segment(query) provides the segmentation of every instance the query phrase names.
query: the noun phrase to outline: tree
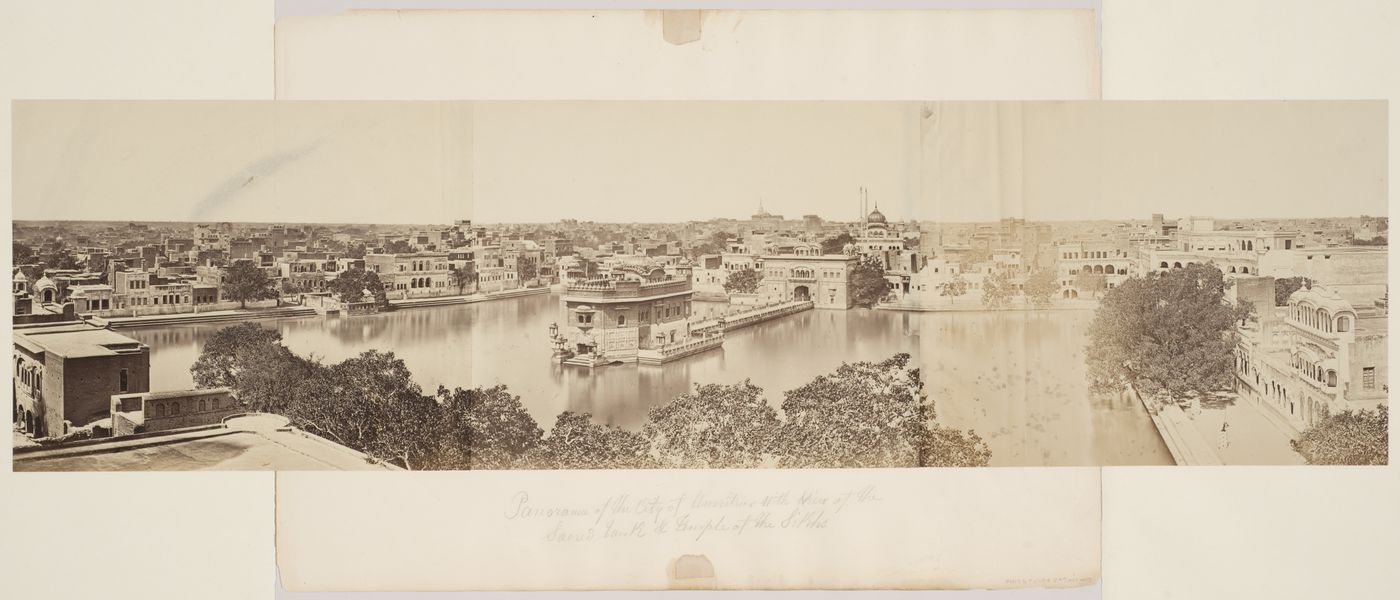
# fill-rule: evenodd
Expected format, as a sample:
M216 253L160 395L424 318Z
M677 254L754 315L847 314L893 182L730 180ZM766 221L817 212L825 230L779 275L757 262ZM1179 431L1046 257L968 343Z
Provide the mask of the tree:
M49 252L41 255L41 261L48 269L61 270L65 270L78 269L84 266L82 262L77 259L70 249L61 244Z
M240 375L277 354L277 349L283 349L281 331L263 327L255 323L246 322L219 329L205 342L197 359L190 369L195 385L200 388L226 387L237 390Z
M889 292L889 283L885 278L885 273L882 265L877 259L870 257L863 257L852 269L849 277L848 290L854 304L863 307L870 307L883 300Z
M413 252L413 248L407 240L400 239L396 239L388 242L385 246L385 252L392 254L405 254Z
M460 468L481 469L507 469L521 466L527 455L540 443L543 432L531 415L525 410L519 396L510 394L504 385L494 387L467 389L457 388L449 392L445 387L440 387L437 393L438 403L442 406L454 446L460 454Z
M984 263L989 261L993 258L989 249L982 246L974 246L961 255L961 264L968 266Z
M746 380L734 385L696 384L693 392L679 396L666 404L651 409L642 433L658 456L659 465L664 468L746 468L762 466L775 452L781 425L776 413L763 396L763 390Z
M1327 417L1315 425L1302 432L1298 439L1290 440L1291 447L1311 465L1386 465L1388 460L1388 406L1382 405L1373 410L1344 411Z
M712 255L722 253L724 249L719 245L715 244L712 240L705 239L690 246L689 251L689 256L694 259L704 255Z
M33 253L33 249L29 246L23 243L16 241L12 243L12 260L14 264L22 264L29 260Z
M1227 284L1220 270L1213 265L1192 264L1185 268L1153 273L1144 278L1131 278L1105 295L1090 324L1086 359L1091 387L1097 391L1114 392L1129 384L1148 396L1163 393L1178 399L1195 395L1203 397L1214 391L1229 389L1233 381L1237 338L1236 324L1249 318L1252 307L1247 304L1231 305L1225 298Z
M843 232L831 238L826 239L821 242L821 250L823 255L838 254L845 254L847 245L854 243L854 239L849 233Z
M967 293L969 286L968 282L958 273L948 280L937 285L941 296L948 297L952 300Z
M308 395L318 393L317 385L326 375L326 367L317 361L298 356L280 344L264 348L261 352L247 352L237 360L243 367L232 389L234 395L248 411L288 415L293 406L305 401Z
M998 309L1003 308L1009 303L1013 293L1012 283L1004 272L999 270L984 280L982 301L987 308Z
M367 252L367 246L362 242L358 242L347 248L346 255L348 258L359 259L363 259Z
M1082 293L1090 293L1094 298L1098 298L1101 293L1107 289L1106 275L1099 273L1094 273L1086 269L1081 269L1074 279L1074 287Z
M523 257L517 259L517 271L518 277L522 284L535 280L538 275L538 267L535 261L531 260L527 260Z
M84 265L84 269L88 272L95 273L100 273L104 284L105 284L107 259L105 255L91 255Z
M715 244L719 249L720 252L726 252L728 249L729 239L736 237L736 235L722 230L713 232L710 237L711 242Z
M746 268L739 270L730 272L723 286L726 292L751 294L756 293L762 279L762 274L751 268Z
M388 305L387 296L384 290L384 286L377 273L357 267L341 272L327 285L327 289L343 302L360 302L366 299L365 291L369 292L369 296L378 306L382 308Z
M318 362L297 356L283 345L280 332L250 322L219 329L204 345L199 356L190 369L196 386L200 388L228 387L235 398L250 411L286 414L289 408L307 389L305 382L314 380L324 368Z
M273 283L263 270L249 261L238 261L227 269L222 283L226 296L240 302L240 308L246 308L246 302L278 297L273 287Z
M46 269L42 263L34 264L23 265L19 267L20 272L26 276L32 283L45 275Z
M1059 287L1055 272L1049 269L1038 269L1029 276L1025 288L1025 295L1032 304L1038 307L1045 307L1050 305Z
M465 288L472 282L472 275L465 265L460 267L454 266L449 268L451 283L456 287L459 294L465 293Z
M1275 279L1275 306L1287 306L1289 298L1292 294L1300 289L1311 289L1312 283L1310 278L1298 276L1282 278Z
M935 423L934 405L924 396L920 369L910 367L911 355L902 353L884 361L842 364L834 373L821 376L799 388L786 392L782 407L786 420L781 429L784 448L779 464L789 467L908 467L924 465L953 466L984 466L991 453L973 432L964 434L943 429Z
M371 350L330 367L323 376L308 384L317 387L290 406L289 416L297 426L322 435L381 460L392 462L407 469L446 468L439 456L447 431L441 408L434 398L422 394L403 361L392 353Z
M637 433L616 427L591 423L591 414L566 411L558 416L550 435L530 453L528 464L538 469L603 469L650 468L655 466L651 458L647 440Z
M991 451L982 438L971 430L966 432L932 423L922 435L920 449L920 465L924 467L984 467L990 465Z

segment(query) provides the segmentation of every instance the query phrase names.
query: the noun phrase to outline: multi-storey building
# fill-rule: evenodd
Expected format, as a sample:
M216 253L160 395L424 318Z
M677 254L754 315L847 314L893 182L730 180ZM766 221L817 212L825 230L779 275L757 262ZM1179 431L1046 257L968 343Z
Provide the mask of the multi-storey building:
M365 258L365 269L378 274L389 295L403 298L455 294L456 288L452 281L448 252L418 252L403 254L368 254Z
M663 361L678 356L678 352L688 353L719 346L722 336L692 336L689 318L692 311L692 285L689 278L668 278L660 268L649 272L637 268L622 275L567 284L561 299L565 329L556 339L559 360L592 366L614 362Z
M278 261L279 275L288 290L300 293L319 292L325 290L330 282L334 280L340 273L356 266L363 266L363 259L340 259L332 255L321 253L308 253L294 258L285 258Z
M35 437L64 435L71 426L83 426L109 415L110 397L115 394L144 392L149 389L149 348L136 340L109 330L96 328L82 322L21 329L14 333L14 417L21 430Z
M717 254L708 254L697 257L696 263L692 266L691 273L693 288L696 294L701 294L711 297L718 297L725 294L724 286L728 279L730 271L724 268L721 256Z
M1134 259L1127 242L1116 240L1094 240L1062 243L1056 247L1057 261L1056 265L1061 297L1067 299L1091 297L1120 285L1134 273Z
M1387 358L1387 310L1383 305L1355 306L1335 291L1319 285L1295 291L1283 307L1274 307L1274 279L1270 277L1236 279L1236 295L1256 305L1256 318L1240 327L1240 339L1236 353L1236 371L1240 395L1273 411L1295 431L1305 430L1330 414L1346 410L1370 408L1387 403L1388 389Z
M1226 276L1259 274L1260 257L1273 251L1294 249L1298 236L1297 231L1245 230L1217 230L1214 219L1199 217L1188 217L1180 221L1175 246L1167 248L1147 250L1146 268L1153 271L1184 267L1194 264L1214 263Z
M760 283L760 295L773 302L812 301L816 308L850 309L855 303L849 289L852 272L859 261L859 257L845 254L825 255L821 253L820 246L815 244L796 249L793 254L765 255L762 259L762 279Z
M1378 298L1384 296L1388 287L1388 247L1346 246L1323 248L1308 248L1280 251L1276 250L1260 256L1258 262L1258 274L1278 278L1301 276L1336 292L1357 306L1369 306Z

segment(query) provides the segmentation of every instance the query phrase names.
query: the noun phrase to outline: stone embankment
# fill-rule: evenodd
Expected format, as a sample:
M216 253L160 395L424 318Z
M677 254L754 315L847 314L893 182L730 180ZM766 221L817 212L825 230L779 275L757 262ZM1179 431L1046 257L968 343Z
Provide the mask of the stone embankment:
M1133 388L1128 392L1142 403L1177 465L1190 466L1218 466L1223 464L1216 450L1201 434L1198 428L1193 425L1183 410L1175 402L1158 402L1145 398Z

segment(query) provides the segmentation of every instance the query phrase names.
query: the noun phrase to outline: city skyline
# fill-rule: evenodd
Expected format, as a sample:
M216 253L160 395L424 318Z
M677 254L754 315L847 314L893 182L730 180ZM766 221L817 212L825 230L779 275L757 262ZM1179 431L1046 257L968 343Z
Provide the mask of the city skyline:
M392 228L425 227L430 228L450 225L451 222L374 223L345 221L260 221L137 219L85 219L51 218L47 219L12 219L14 224L51 223L123 223L158 224L171 226L186 225L212 225L225 224L253 226L266 225L300 226L307 225L327 227L336 226L368 226ZM1388 215L1363 213L1343 215L1263 216L1250 216L1223 214L1174 214L1158 212L1135 218L1065 219L1023 219L1029 223L1125 223L1144 224L1152 222L1152 214L1162 214L1167 223L1187 218L1204 218L1231 222L1340 220L1370 218L1388 219ZM526 221L498 222L470 220L474 226L554 225L572 221L597 225L676 225L689 223L750 222L750 218L713 217L705 219L670 221L606 221L586 219L564 218L545 221ZM915 221L921 223L956 225L981 225L999 223L1001 219L980 221ZM864 219L822 219L825 223L848 224L860 224ZM803 218L783 215L785 222L801 222Z
M463 218L484 222L535 223L571 218L601 222L672 222L723 217L745 219L762 202L767 210L793 219L808 213L847 223L858 218L860 188L892 220L983 222L1013 217L1039 221L1136 219L1158 212L1218 216L1275 213L1282 219L1386 214L1385 105L1377 102L996 103L820 102L795 103L463 102L19 102L15 104L15 219L43 221L80 212L102 220L145 220L178 214L209 221L431 223Z

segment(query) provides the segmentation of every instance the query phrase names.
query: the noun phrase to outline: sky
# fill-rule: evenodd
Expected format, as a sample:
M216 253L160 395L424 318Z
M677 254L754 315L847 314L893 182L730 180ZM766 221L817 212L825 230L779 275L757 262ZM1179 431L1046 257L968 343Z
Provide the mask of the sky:
M405 102L399 103L213 101L23 101L14 103L14 219L35 219L396 223L447 222L470 213L470 120L462 105Z
M1386 214L1386 105L1382 102L954 102L237 102L23 101L14 105L14 219L46 219L434 223L469 217L481 222L546 222L565 218L617 222L669 222L718 217L745 218L759 208L793 218L812 213L834 221L858 218L861 187L890 219L984 221L1007 217L1052 220L1148 218L1152 213L1229 217L1314 217Z

